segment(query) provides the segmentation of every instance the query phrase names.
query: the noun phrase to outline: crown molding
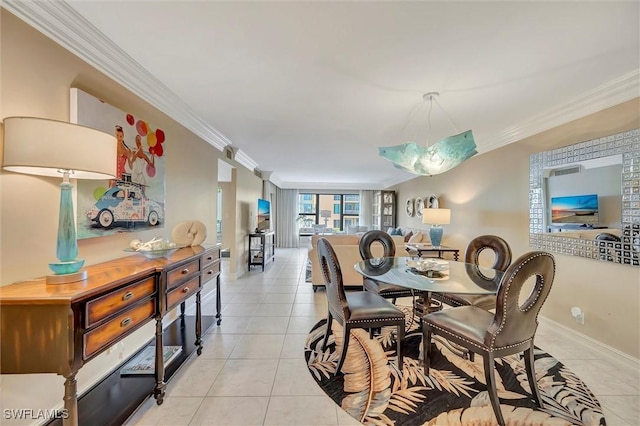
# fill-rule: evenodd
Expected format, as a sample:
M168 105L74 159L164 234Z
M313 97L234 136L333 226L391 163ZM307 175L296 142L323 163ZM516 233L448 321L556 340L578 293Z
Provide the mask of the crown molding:
M2 0L0 6L19 18L158 109L221 151L233 142L223 134L200 118L190 107L155 77L103 34L63 0L45 1ZM640 68L631 72L547 111L536 115L493 136L488 136L493 142L483 144L481 154L635 98L640 97ZM235 160L250 170L256 169L259 164L238 149ZM327 183L321 185L326 188L359 187L365 189L379 189L380 185L362 184L337 184ZM382 184L386 188L412 179L418 176L407 175L393 177ZM302 182L282 182L281 188L307 188L311 184ZM280 180L275 175L272 179ZM319 184L313 184L316 189Z
M160 81L96 28L67 3L63 1L38 1L4 0L1 6L54 41L175 120L216 148L223 152L224 147L232 143L228 138L201 118L183 101ZM251 160L250 164L257 164Z
M525 121L506 129L501 133L488 138L495 140L491 143L483 143L482 153L487 152L561 125L633 99L640 97L640 68L630 72L570 100L563 104L536 115Z
M257 163L252 159L243 151L241 149L237 149L235 153L235 161L252 171L258 168L258 163Z

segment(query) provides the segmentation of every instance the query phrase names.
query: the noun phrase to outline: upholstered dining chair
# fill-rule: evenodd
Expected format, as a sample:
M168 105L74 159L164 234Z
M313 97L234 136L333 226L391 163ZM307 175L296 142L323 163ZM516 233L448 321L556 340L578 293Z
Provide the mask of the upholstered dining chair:
M465 252L465 262L468 263L478 265L481 253L485 250L491 250L494 254L494 262L491 268L496 270L505 271L511 263L512 257L512 252L510 246L503 238L493 235L483 235L475 238L469 243ZM454 307L473 305L487 310L495 308L496 299L495 295L472 295L441 293L432 293L433 298ZM492 281L492 277L484 277L488 281ZM478 278L484 278L478 274Z
M534 400L541 409L543 405L537 383L534 368L534 339L538 323L538 314L550 291L555 275L555 260L551 254L540 251L532 251L521 256L506 270L499 284L494 313L475 306L464 306L427 314L423 318L423 349L425 375L429 374L432 335L438 335L483 357L486 382L491 403L497 420L500 425L505 424L500 407L496 386L494 364L494 359L513 354L523 352L526 372ZM535 277L535 282L526 300L521 305L519 300L522 287L531 277Z
M336 374L340 373L348 348L351 329L359 328L368 329L380 328L384 326L397 326L397 360L398 370L402 370L403 362L402 347L404 343L405 325L405 316L403 312L389 301L374 293L363 291L345 292L342 277L341 268L333 248L327 239L321 237L317 243L319 262L325 282L328 305L327 328L323 343L322 350L326 349L329 337L332 332L331 326L334 318L343 326L343 344L336 370Z
M373 230L366 233L360 238L359 245L360 256L364 261L375 257L372 253L372 246L375 242L381 244L383 251L382 257L394 257L396 252L395 244L391 236L386 232L379 230ZM364 276L363 282L363 286L366 291L378 294L384 298L389 299L395 304L398 297L410 297L416 295L422 295L423 291L413 290L396 285L379 281Z

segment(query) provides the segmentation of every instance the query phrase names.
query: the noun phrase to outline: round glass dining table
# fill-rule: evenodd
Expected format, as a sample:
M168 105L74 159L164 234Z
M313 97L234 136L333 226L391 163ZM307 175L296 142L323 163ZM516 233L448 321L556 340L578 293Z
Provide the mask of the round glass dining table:
M360 261L354 266L357 272L364 276L374 280L396 285L415 290L420 290L421 297L415 298L413 303L414 315L421 316L430 312L442 309L441 302L432 301L432 293L487 295L496 293L500 282L504 274L502 271L480 266L476 264L452 261L422 259L409 257L385 257ZM436 336L439 341L459 356L469 357L469 351ZM432 262L435 268L430 271L426 264L422 264L424 271L415 269L421 261Z
M502 271L469 263L453 261L434 260L434 265L445 265L442 271L419 270L414 267L420 259L409 257L387 257L385 258L375 258L361 261L355 264L356 271L364 276L374 280L396 285L415 290L432 293L468 294L476 295L495 294L503 275ZM443 267L435 266L436 270Z

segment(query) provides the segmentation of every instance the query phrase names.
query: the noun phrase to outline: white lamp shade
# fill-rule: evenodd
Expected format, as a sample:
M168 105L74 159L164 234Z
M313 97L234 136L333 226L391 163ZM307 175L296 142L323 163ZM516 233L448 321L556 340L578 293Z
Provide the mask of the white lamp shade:
M4 152L2 165L5 170L21 173L48 176L61 177L61 170L71 170L71 178L82 179L114 179L116 172L117 140L114 136L95 129L66 122L32 117L6 117L4 121Z
M423 215L422 222L425 224L438 225L449 224L451 216L451 210L447 209L425 208L423 211Z

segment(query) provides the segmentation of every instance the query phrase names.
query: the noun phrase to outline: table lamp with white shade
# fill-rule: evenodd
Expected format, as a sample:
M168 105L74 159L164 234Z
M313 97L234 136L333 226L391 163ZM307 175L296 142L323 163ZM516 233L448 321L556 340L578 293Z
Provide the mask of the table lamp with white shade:
M431 224L430 233L430 238L432 246L437 247L441 246L443 231L442 225L450 223L451 211L450 209L434 208L425 208L423 211L423 215L422 220L423 224Z
M84 280L87 276L86 271L81 270L84 263L84 259L77 259L78 251L72 194L72 186L69 179L98 179L102 180L115 178L116 168L117 142L115 136L88 127L55 120L31 117L6 117L4 121L4 153L1 167L8 171L43 176L62 177L56 253L58 261L48 264L54 274L46 277L47 284L61 284Z
M324 226L327 227L329 218L332 216L332 211L330 210L322 210L320 211L320 215L324 220Z

